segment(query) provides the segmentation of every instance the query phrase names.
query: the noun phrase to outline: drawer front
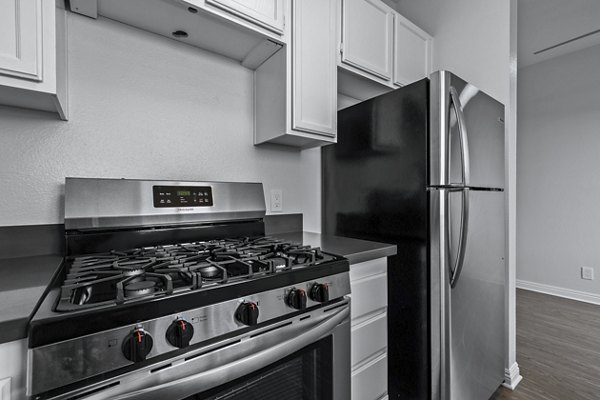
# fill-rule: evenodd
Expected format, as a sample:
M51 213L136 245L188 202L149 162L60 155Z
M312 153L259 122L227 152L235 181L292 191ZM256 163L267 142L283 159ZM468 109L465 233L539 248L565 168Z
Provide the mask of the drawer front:
M377 400L387 395L387 355L382 355L368 364L353 373L351 385L352 389L352 400Z
M387 313L384 312L353 327L352 326L351 347L351 363L353 369L363 363L368 359L385 352L387 348Z
M387 306L387 274L379 274L370 276L351 282L352 297L351 316L353 322L365 316L378 310L383 309Z
M351 281L358 280L368 276L387 273L387 257L376 259L360 263L350 265L350 277Z

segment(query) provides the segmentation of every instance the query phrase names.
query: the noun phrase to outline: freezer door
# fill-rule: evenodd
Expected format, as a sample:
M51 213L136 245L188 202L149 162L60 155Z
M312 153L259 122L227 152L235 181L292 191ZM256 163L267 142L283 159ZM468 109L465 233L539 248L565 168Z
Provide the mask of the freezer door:
M499 102L460 78L446 71L439 71L431 75L430 120L430 186L464 186L484 188L504 188L504 106Z
M432 400L479 400L489 398L502 382L504 377L505 315L505 259L504 191L455 190L432 190L430 196L433 214L431 230L432 236L431 250L432 338ZM451 286L451 280L460 257L461 231L467 232L462 242L464 254L460 276ZM467 221L468 226L464 227L465 213L469 215ZM466 195L468 208L464 208Z

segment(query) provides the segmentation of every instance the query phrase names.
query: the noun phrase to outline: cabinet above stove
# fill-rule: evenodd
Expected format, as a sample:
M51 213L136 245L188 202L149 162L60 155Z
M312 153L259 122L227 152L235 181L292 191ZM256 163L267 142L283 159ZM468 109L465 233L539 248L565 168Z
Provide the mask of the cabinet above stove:
M104 17L193 46L239 61L245 67L255 69L286 44L284 6L284 0L264 0L259 2L242 0L70 0L70 11L93 18Z

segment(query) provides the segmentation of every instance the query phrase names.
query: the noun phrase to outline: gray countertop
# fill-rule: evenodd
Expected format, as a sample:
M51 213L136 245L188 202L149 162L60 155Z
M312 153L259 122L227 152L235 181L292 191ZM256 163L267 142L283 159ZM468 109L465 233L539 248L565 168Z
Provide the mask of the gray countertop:
M274 237L301 243L315 247L319 247L324 251L346 257L352 264L363 262L378 258L396 255L397 249L396 245L349 238L308 232L291 232L272 235Z
M52 277L62 262L62 256L54 255L23 257L0 259L0 343L21 339L27 337L27 326L30 319L50 282Z

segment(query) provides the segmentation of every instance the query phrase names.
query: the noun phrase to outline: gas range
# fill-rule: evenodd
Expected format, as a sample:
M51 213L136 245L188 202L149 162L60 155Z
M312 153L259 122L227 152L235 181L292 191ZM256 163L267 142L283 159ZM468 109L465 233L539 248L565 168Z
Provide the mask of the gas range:
M193 290L202 290L247 280L264 278L274 274L302 268L314 267L334 260L336 256L327 254L316 248L269 237L227 239L143 247L118 251L68 257L66 261L67 272L61 288L60 300L56 307L56 311L63 312L121 304Z
M349 337L349 266L345 258L311 247L264 235L265 206L262 185L241 183L148 181L67 178L65 188L65 220L67 253L62 267L29 326L28 396L33 399L101 399L206 398L211 390L232 390L231 383L307 348L336 330L341 338ZM210 359L223 360L229 352L248 356L252 366L236 371L248 361L241 358L226 369L224 365L211 366ZM349 351L349 339L338 340L335 346L341 355ZM186 385L193 375L214 376ZM263 364L256 362L257 354L266 353ZM332 398L344 398L345 391L330 387L339 393ZM349 378L349 363L340 370Z

